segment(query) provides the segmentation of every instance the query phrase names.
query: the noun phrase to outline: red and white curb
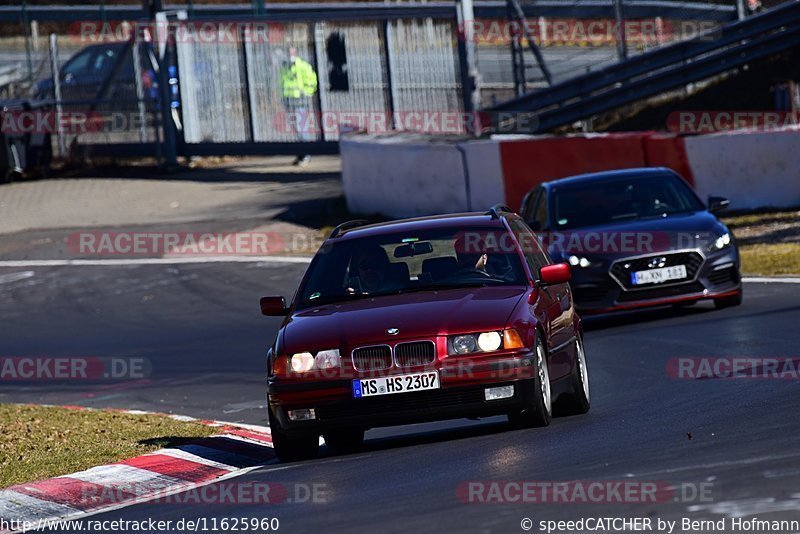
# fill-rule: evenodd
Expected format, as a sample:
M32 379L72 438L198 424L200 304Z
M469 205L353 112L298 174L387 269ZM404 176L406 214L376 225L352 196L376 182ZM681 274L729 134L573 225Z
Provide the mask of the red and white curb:
M196 419L191 417L134 410L113 410L134 415L159 415L182 421L195 421L205 425L219 428L221 433L185 444L159 450L113 464L96 467L80 472L45 480L11 486L0 491L0 524L42 524L46 521L74 519L166 497L244 474L265 464L275 458L269 426L263 426ZM67 406L71 409L88 410L92 408ZM0 534L21 531L0 529Z

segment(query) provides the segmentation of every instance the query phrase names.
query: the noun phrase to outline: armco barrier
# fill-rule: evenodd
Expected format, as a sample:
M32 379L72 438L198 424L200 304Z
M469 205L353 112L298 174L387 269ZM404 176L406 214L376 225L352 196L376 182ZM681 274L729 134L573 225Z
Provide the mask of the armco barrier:
M729 197L734 209L800 206L800 131L747 132L683 137L673 134L648 132L536 137L498 136L490 140L441 140L409 135L384 137L348 136L341 141L343 185L349 208L354 213L380 213L393 217L401 217L483 210L498 202L504 202L517 211L526 192L542 182L582 173L633 167L667 167L676 171L695 187L702 199L714 194Z
M698 193L704 198L710 195L720 195L729 198L733 209L743 209L765 207L800 207L800 130L782 131L728 133L687 137L685 141L687 157L694 176Z

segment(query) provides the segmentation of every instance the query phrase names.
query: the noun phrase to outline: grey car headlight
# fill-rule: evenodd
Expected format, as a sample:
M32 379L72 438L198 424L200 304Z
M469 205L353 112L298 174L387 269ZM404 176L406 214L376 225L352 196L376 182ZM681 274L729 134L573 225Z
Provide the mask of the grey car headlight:
M721 250L729 246L732 242L731 238L730 233L726 232L717 238L708 248L709 251L714 251Z

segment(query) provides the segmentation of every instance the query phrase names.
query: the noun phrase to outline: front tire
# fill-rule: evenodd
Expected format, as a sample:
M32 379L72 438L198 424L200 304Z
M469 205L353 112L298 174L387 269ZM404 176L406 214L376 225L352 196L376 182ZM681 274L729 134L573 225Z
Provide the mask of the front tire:
M306 460L315 458L318 454L319 446L319 436L315 434L302 435L298 436L295 435L289 436L281 426L279 422L272 412L272 409L268 408L269 414L269 420L273 445L277 457L281 463Z
M535 368L536 374L533 379L519 382L520 387L526 387L531 388L530 399L520 411L509 413L508 418L512 426L516 428L531 428L548 426L552 418L552 407L551 388L546 350L540 336L537 334L535 348Z
M590 408L590 396L588 370L582 338L580 335L576 338L575 347L576 353L575 364L572 372L570 376L570 392L562 394L559 400L559 415L578 415L587 413Z

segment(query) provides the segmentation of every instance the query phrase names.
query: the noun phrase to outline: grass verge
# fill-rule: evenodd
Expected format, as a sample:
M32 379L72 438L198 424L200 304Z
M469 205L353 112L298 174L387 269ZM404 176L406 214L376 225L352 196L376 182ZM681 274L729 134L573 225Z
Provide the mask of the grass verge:
M800 274L800 210L796 208L783 210L762 210L725 216L722 220L732 231L736 237L741 256L743 273L767 276L795 275Z
M156 415L134 415L114 412L73 410L61 408L0 404L0 488L16 484L65 475L96 466L108 464L156 450L176 441L205 437L215 433L217 429L192 422L183 422Z
M781 244L765 244L745 245L740 247L740 251L742 266L742 272L746 274L756 274L765 276L800 275L800 243L783 243Z

